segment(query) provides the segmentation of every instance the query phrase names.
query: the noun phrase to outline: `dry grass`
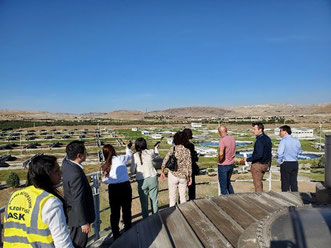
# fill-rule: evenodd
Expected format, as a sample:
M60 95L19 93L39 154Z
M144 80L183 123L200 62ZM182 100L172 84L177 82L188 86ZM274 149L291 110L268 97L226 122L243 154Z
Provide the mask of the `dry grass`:
M5 206L7 203L9 199L10 194L14 191L19 190L16 188L4 188L6 189L2 189L0 192L1 192L0 197L0 207Z

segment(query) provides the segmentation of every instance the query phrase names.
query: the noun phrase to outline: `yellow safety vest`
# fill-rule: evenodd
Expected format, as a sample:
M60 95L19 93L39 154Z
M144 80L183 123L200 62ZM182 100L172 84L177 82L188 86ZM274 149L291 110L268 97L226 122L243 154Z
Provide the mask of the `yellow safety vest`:
M43 248L54 247L53 239L50 232L48 225L42 221L41 212L46 201L50 198L55 196L43 190L32 186L27 187L27 188L14 192L11 196L7 206L4 221L4 248L15 247L26 248L24 247Z

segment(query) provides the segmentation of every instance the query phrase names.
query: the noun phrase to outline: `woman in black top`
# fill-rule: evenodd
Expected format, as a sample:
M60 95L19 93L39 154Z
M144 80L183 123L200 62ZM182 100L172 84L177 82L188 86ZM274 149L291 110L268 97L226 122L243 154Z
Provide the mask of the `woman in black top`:
M195 150L195 148L194 144L188 141L188 143L184 145L184 147L190 150L192 163L192 184L189 186L188 187L189 200L192 200L196 198L195 179L195 175L198 175L199 173L199 167L197 163L197 162L199 158L198 154ZM187 128L186 128L182 131L187 135L188 139L188 140L193 138L191 129Z

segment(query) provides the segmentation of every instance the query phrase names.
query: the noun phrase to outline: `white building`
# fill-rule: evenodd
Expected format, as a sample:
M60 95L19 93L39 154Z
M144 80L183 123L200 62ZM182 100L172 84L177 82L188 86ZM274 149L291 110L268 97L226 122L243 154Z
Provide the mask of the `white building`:
M138 128L135 127L130 130L134 131L138 131Z
M201 128L202 127L202 123L191 123L190 127L191 125L191 128Z
M313 138L314 136L313 129L303 128L291 128L292 134L292 136L296 138L301 139ZM279 135L279 128L275 128L274 133L275 135Z
M157 133L158 134L153 134L152 133L151 138L156 139L161 139L162 137L162 135Z
M144 130L140 132L142 133L140 134L147 136L151 133L148 132L150 131Z
M211 157L216 157L217 155L217 149L213 148L206 147L202 146L196 146L195 149L197 152L198 153L202 155L202 156Z
M164 131L159 133L162 133L160 134L169 135L173 135L177 132L169 131Z

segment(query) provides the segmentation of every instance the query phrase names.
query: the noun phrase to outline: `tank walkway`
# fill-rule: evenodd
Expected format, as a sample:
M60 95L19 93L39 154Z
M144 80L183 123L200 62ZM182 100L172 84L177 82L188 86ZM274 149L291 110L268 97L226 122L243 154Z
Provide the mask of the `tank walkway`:
M315 203L315 196L311 193L293 193L287 192L277 193L272 191L267 193L252 193L238 194L209 198L199 199L161 210L157 213L133 225L131 229L125 233L116 241L112 243L112 238L107 237L98 241L91 245L91 247L142 247L178 247L182 248L209 247L238 247L245 248L258 247L258 239L261 234L261 226L260 222L268 216L275 212L286 209L292 206L297 207L305 206L305 204Z

